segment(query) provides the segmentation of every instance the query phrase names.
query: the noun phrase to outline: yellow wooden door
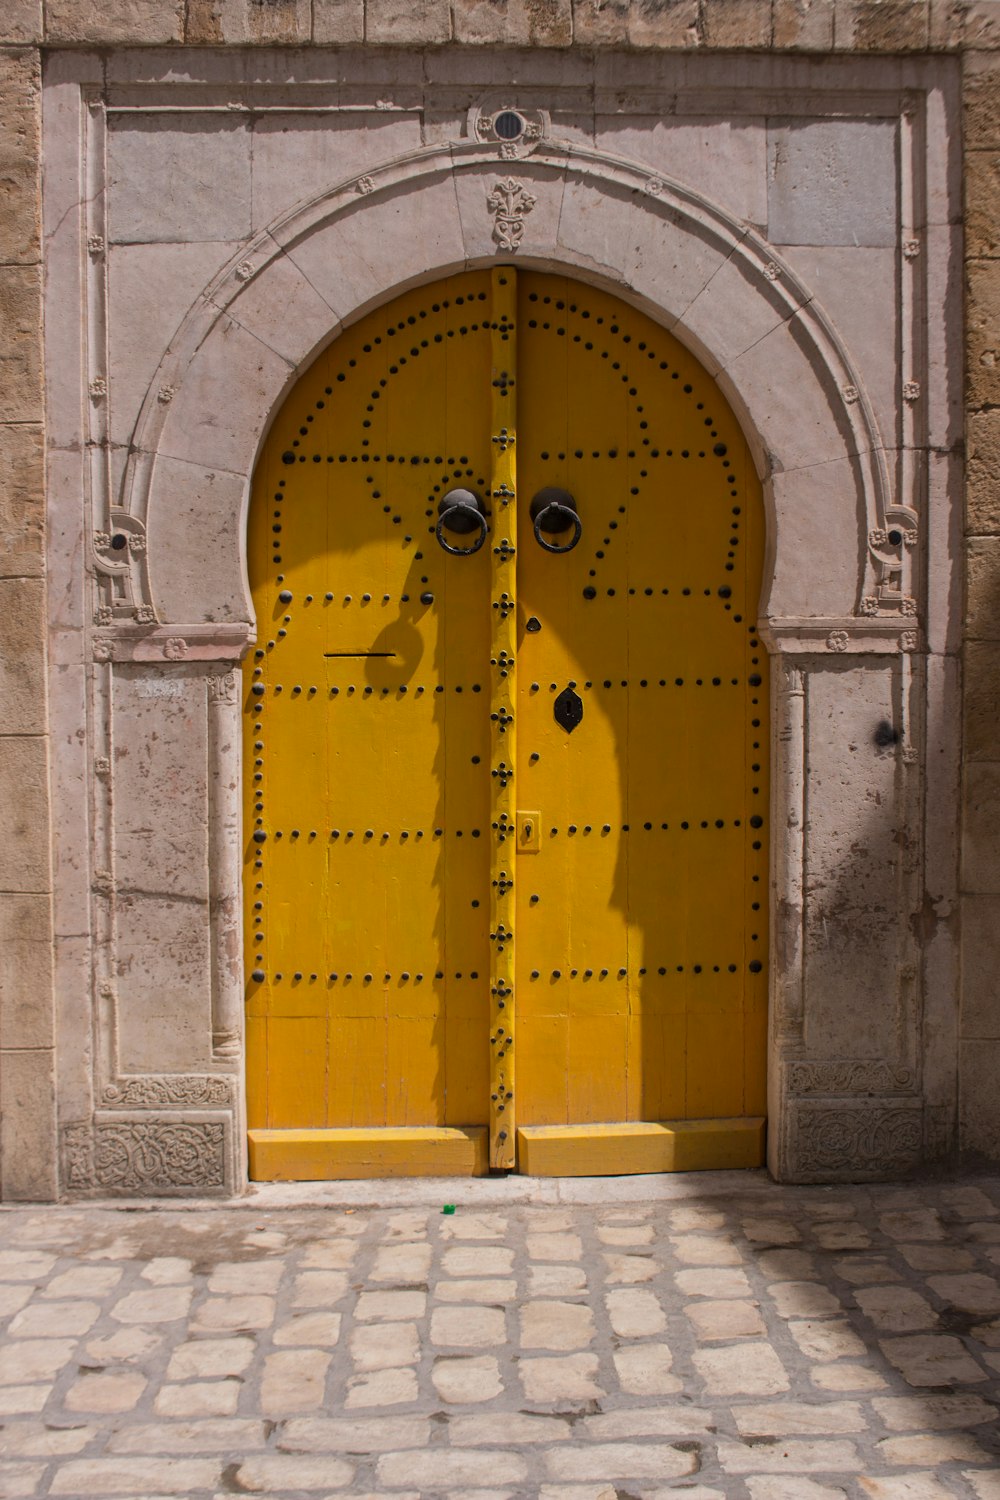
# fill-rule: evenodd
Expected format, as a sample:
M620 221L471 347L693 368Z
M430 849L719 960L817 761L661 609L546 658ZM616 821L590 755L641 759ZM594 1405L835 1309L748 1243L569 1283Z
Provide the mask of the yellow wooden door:
M562 278L498 267L409 292L340 335L293 389L274 422L255 475L247 552L259 634L245 667L247 1034L251 1173L256 1178L483 1172L491 1166L559 1174L755 1164L761 1160L766 1016L767 670L754 625L764 548L761 491L740 429L711 379L673 337L619 300ZM456 489L481 496L485 518L456 533L438 507ZM561 489L560 531L531 521L534 496Z

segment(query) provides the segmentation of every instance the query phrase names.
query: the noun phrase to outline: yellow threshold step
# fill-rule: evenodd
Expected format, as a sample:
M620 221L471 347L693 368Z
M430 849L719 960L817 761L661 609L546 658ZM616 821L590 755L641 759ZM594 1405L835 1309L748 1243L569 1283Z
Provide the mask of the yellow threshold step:
M483 1127L411 1127L315 1129L252 1129L248 1132L251 1181L314 1181L392 1177L483 1176L489 1172L487 1128Z
M764 1117L738 1117L734 1118L522 1127L517 1130L518 1169L528 1175L555 1177L621 1175L760 1167L764 1163L765 1125Z

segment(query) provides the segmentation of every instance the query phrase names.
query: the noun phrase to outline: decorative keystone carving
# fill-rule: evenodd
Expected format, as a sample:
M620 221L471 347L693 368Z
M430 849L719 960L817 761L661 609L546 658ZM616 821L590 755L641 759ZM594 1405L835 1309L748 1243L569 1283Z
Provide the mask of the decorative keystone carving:
M141 1195L166 1190L218 1189L225 1186L225 1131L222 1122L147 1121L98 1122L92 1127L82 1124L67 1126L62 1134L67 1188L73 1192L100 1190Z
M526 109L502 101L498 104L479 105L470 112L469 132L478 142L494 146L502 160L520 159L530 154L547 133L549 120L546 112L538 109Z
M489 210L494 216L493 238L501 250L510 252L517 249L523 237L525 217L531 212L536 202L536 197L527 192L523 183L509 176L497 182L487 201Z

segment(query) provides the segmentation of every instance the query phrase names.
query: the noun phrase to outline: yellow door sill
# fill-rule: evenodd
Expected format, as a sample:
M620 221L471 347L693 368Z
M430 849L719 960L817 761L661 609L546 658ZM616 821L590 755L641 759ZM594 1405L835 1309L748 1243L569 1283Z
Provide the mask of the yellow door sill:
M255 1181L313 1181L397 1177L474 1177L488 1174L488 1142L486 1126L468 1127L407 1127L318 1129L250 1129L249 1134L250 1178Z
M621 1175L760 1167L764 1162L765 1121L763 1117L738 1117L733 1118L521 1127L517 1132L519 1170L526 1175L559 1177Z

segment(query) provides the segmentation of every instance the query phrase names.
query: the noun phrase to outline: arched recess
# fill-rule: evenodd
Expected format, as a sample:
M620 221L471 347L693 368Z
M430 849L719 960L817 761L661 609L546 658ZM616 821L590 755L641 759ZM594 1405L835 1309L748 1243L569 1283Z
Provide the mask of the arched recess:
M834 638L834 649L878 650L913 623L909 568L915 517L891 503L881 442L864 388L832 326L803 283L760 236L690 189L655 176L641 165L548 140L517 164L497 160L496 145L468 143L429 148L331 190L277 220L224 269L189 312L160 365L140 413L116 525L139 536L115 586L110 614L162 626L126 649L151 660L183 641L188 656L237 657L254 629L243 552L249 477L272 414L299 371L340 328L402 288L508 255L540 268L562 268L617 292L677 335L714 375L745 429L765 488L770 540L762 612L772 645L795 642L800 650ZM823 549L823 570L807 566L815 547Z

